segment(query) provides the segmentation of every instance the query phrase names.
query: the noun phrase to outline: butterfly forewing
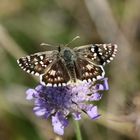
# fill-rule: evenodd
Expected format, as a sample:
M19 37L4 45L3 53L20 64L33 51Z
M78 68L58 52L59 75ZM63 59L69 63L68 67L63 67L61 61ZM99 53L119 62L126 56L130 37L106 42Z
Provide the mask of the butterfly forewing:
M48 68L52 62L56 59L56 56L54 52L50 51L46 52L33 54L29 56L23 57L17 60L18 63L21 68L25 71L29 73L33 74L37 76L39 76L39 75L44 73L46 68Z
M79 47L74 48L74 50L77 54L78 55L81 57L85 57L84 58L89 60L98 65L105 65L105 64L110 62L115 57L117 50L117 45L115 44L111 45L113 44L89 44L91 45L87 45Z
M63 86L67 84L68 81L70 81L70 77L68 73L68 71L63 61L63 59L59 58L58 59L56 62L56 63L53 64L50 69L46 71L42 76L41 74L41 79L40 79L42 84L49 86L60 86L64 85Z
M97 54L97 57L100 64L105 65L105 64L110 62L115 57L117 50L117 45L115 44L111 45L113 44L96 44L90 49L93 49L94 52L94 49Z
M78 79L83 81L84 80L89 81L93 81L98 80L102 78L103 78L105 73L103 68L101 67L103 66L99 66L95 64L94 64L89 61L85 59L79 58L77 58L77 61L75 63L76 67L76 71L77 77Z

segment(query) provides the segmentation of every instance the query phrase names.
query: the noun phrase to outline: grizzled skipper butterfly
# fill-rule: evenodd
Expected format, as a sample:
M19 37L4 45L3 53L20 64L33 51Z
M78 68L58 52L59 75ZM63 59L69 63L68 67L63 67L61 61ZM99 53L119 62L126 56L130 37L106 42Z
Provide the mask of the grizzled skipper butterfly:
M117 45L115 44L92 44L76 47L72 49L71 50L68 46L71 42L77 38L78 38L78 36L72 40L69 44L63 46L59 46L57 50L42 52L37 53L24 57L19 58L17 61L20 67L25 71L40 77L40 81L43 85L50 86L64 86L68 84L69 83L75 83L80 80L81 81L85 81L89 82L91 81L95 81L104 77L105 74L103 66L111 61L115 57L117 50Z

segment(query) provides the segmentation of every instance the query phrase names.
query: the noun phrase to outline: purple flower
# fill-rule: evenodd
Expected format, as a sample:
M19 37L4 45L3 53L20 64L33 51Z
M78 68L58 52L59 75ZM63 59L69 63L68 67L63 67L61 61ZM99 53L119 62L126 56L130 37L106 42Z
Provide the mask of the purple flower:
M49 117L51 117L52 121L53 128L55 133L62 135L64 134L64 128L68 125L68 121L67 116L71 113L74 119L76 120L80 120L81 118L81 113L83 112L87 114L92 120L96 119L100 116L98 113L97 106L93 105L93 101L97 101L101 99L102 95L103 94L99 93L100 91L107 90L109 89L108 85L107 78L104 78L104 79L97 81L94 85L93 82L78 84L80 85L73 85L58 87L47 87L42 85L38 85L35 89L28 89L26 93L27 93L27 99L30 100L34 99L34 102L35 106L33 109L36 115L38 116L42 116L47 119ZM87 102L91 102L89 103L87 105Z

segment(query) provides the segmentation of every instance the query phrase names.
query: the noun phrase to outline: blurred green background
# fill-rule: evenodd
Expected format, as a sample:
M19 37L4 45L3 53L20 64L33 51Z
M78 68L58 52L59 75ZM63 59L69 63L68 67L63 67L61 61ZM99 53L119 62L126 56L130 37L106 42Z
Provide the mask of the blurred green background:
M41 51L53 49L39 45L43 42L55 45L65 44L72 40L75 36L80 35L80 39L71 44L72 47L91 43L116 43L118 46L118 53L114 61L105 67L106 75L109 79L110 90L104 93L103 99L98 104L102 117L96 121L92 121L85 116L80 122L83 140L136 140L140 139L140 83L140 9L140 0L0 0L0 140L76 140L75 129L74 123L70 119L70 125L65 129L65 133L63 137L54 134L52 128L50 120L44 120L35 116L32 110L33 102L26 101L25 97L25 92L29 87L34 88L37 84L39 80L24 72L20 69L15 60L26 55Z

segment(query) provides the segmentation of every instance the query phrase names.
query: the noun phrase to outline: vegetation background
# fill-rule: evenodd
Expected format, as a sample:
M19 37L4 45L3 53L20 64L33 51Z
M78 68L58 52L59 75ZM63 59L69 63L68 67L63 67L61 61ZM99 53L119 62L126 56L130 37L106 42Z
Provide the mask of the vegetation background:
M65 44L72 40L75 36L79 35L81 38L73 43L71 47L92 43L116 43L118 46L118 53L114 61L110 64L106 66L106 76L109 78L110 90L104 93L103 99L98 104L102 117L96 121L92 121L85 117L80 121L80 126L83 140L136 140L140 139L140 57L140 0L0 0L0 140L76 140L75 127L73 122L71 119L70 124L65 130L65 135L62 137L54 134L52 128L50 120L44 120L35 116L32 111L33 103L25 100L25 91L30 87L35 87L39 80L22 71L17 64L16 59L23 56L37 52L52 49L40 45L42 42L49 43L54 45Z

